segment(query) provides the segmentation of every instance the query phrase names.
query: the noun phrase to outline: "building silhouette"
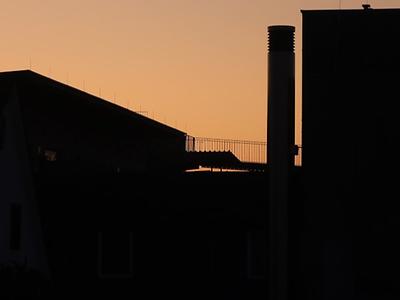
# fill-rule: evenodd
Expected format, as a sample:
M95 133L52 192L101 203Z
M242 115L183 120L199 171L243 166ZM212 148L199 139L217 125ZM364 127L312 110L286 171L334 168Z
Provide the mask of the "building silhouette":
M78 172L82 172L86 168L95 169L99 171L112 170L143 172L162 171L175 172L183 170L183 156L185 152L185 133L101 99L65 85L30 71L2 73L0 77L4 101L3 118L10 118L11 114L16 119L21 121L29 154L33 159L51 152L54 160L74 168Z
M138 297L150 299L164 297L179 299L242 299L256 299L265 294L265 197L265 164L242 163L229 151L192 151L193 139L185 133L103 100L30 71L0 72L0 118L1 122L0 175L1 182L0 221L0 278L6 287L0 291L0 297L72 298L76 295L90 297L106 296L115 298ZM209 167L248 169L257 172L183 172L201 165Z
M398 199L400 195L398 185L400 126L398 120L400 109L400 90L398 84L400 80L400 39L400 9L372 9L366 4L362 10L302 10L303 22L303 177L305 194L303 226L296 235L302 240L298 252L304 258L299 269L303 274L299 286L300 293L307 299L396 299L400 297L399 281L400 251L396 237L400 228Z

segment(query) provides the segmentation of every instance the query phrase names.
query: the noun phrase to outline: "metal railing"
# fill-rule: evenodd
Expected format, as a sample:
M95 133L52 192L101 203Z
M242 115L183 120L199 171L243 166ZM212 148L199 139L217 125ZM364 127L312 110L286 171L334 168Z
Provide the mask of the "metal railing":
M237 158L243 162L264 163L266 162L266 142L250 141L241 140L219 139L215 138L195 137L187 136L186 143L186 151L231 151Z
M202 151L231 151L239 160L243 162L258 163L266 163L267 159L266 155L267 149L267 143L258 141L239 140L223 139L213 138L199 137L195 137L187 135L186 140L186 151L190 152L195 151L201 152ZM301 165L301 154L302 150L301 146L298 146L298 153L295 157L295 165Z

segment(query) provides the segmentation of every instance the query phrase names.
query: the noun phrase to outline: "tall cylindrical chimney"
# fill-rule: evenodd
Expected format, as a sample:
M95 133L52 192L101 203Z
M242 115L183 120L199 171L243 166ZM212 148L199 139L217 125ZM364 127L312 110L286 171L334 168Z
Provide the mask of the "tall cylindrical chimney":
M295 84L294 26L269 26L268 31L268 107L267 132L267 159L269 179L269 242L270 248L269 259L269 299L278 300L286 300L288 296L288 209L290 182L294 163L295 146L294 141L295 94L294 92Z
M295 28L292 26L270 26L268 30L268 115L267 140L268 144L267 161L270 167L277 164L291 166L294 164L294 116L295 99L294 95L295 67L294 44L294 34Z

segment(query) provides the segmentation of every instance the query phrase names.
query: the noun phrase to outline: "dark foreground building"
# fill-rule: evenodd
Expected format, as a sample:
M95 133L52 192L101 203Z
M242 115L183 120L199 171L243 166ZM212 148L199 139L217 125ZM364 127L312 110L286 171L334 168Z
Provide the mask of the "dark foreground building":
M262 299L265 295L265 220L266 172L185 173L186 165L215 164L210 158L231 158L231 154L186 154L186 134L182 132L30 71L0 73L0 76L0 254L0 278L2 285L0 296L49 298L94 297L155 299L159 298L190 299ZM230 164L239 164L236 160L231 160Z
M2 121L2 143L13 144L8 140L13 133L22 135L25 139L22 146L27 146L27 156L34 159L43 156L60 164L64 164L79 172L89 169L101 172L108 171L126 171L143 173L157 171L180 172L183 168L183 158L185 151L185 133L155 121L94 96L52 80L30 71L0 73L0 84ZM9 120L14 120L14 124Z
M303 275L299 280L304 299L400 299L400 248L397 239L400 228L399 207L399 168L400 124L398 120L400 111L400 59L400 9L372 9L367 6L362 10L328 10L302 11L303 17L303 164L306 199L304 206L305 217L304 227L300 234L303 245L299 252L304 258L302 269Z

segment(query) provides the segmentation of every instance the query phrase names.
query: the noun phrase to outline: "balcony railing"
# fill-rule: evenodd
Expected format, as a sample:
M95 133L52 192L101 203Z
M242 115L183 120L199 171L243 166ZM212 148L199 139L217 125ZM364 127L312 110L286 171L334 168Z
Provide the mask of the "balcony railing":
M198 137L193 137L188 135L186 138L186 152L195 151L199 152L204 151L231 151L239 160L243 162L258 163L266 163L267 159L267 143L258 141L239 140L223 139L214 138ZM295 165L301 165L301 146L297 146L298 152L295 158Z

